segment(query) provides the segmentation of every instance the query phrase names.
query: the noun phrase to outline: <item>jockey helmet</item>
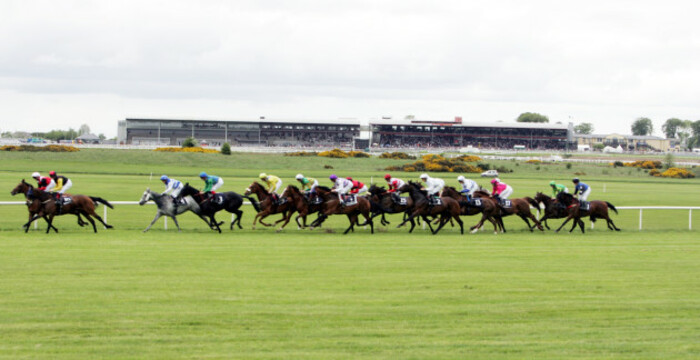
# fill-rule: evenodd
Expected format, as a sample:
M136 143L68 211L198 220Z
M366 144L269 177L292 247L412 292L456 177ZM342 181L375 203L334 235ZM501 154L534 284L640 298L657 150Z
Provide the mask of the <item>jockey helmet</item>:
M49 174L49 176L56 176L56 172L54 171L50 171Z
M555 186L556 184L554 180L553 180L551 181L550 181L549 185L551 186Z
M384 177L384 179L388 181L389 180L391 179L391 175L390 174L386 174Z
M579 182L579 178L575 178L572 180L574 183L578 183Z
M499 180L496 178L495 178L491 180L491 184L495 184L499 183Z
M160 178L161 181L168 181L169 179L167 175L162 175Z
M297 174L295 178L297 179L295 180L301 180L305 177L301 174Z
M329 176L329 179L333 181L334 181L338 179L337 175L333 174Z
M460 182L462 182L466 180L464 177L465 176L459 175L461 176L458 176L457 180Z
M265 173L260 173L259 176L260 179L266 179L268 175Z
M346 177L347 180L353 181L353 178L351 177Z
M199 175L200 178L206 178L208 176L205 172L201 172Z
M33 173L32 174L32 178L37 178L41 177L41 176L39 172L35 172Z
M420 178L423 179L428 179L429 177L427 173L424 173L420 175Z

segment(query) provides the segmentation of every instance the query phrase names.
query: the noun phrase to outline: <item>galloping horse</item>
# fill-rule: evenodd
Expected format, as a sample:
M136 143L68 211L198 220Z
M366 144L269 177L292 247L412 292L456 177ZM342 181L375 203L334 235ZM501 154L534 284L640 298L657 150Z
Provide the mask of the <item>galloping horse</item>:
M541 192L537 192L536 196L534 198L534 202L530 204L537 208L541 208L541 206L544 206L544 215L539 219L540 223L543 223L546 228L550 229L547 223L547 219L559 219L568 217L568 213L566 210L566 206Z
M288 201L282 204L279 204L274 200L272 195L261 185L257 182L253 182L245 191L246 196L250 195L251 193L257 195L259 203L260 209L255 217L252 225L252 229L255 229L255 225L256 221L267 227L275 225L281 222L284 222L278 230L281 231L289 222L294 211L296 211L296 207ZM282 219L278 220L273 224L268 224L262 221L266 217L272 214L278 214L283 213Z
M347 234L351 229L354 233L354 227L357 223L358 226L370 225L371 232L373 235L373 222L371 216L371 201L363 197L356 197L357 204L351 205L341 205L337 194L327 187L323 186L316 186L316 193L323 199L321 213L317 219L312 222L311 227L312 230L323 223L330 215L337 214L346 214L350 222L350 226L345 230L344 234ZM364 224L359 224L358 217L361 214L366 220Z
M436 216L440 215L440 220L438 228L433 230L432 225L424 218L431 230L432 234L437 234L442 227L452 218L459 224L461 233L464 234L463 223L459 216L461 212L460 205L457 200L450 197L440 197L441 204L437 205L430 205L427 195L421 189L421 184L410 181L398 190L404 192L408 192L413 202L414 206L408 219L404 220L398 227L402 226L407 222L418 216Z
M239 229L243 229L240 223L243 213L240 209L243 203L243 198L249 198L246 196L242 196L234 192L217 193L211 197L207 197L197 189L186 183L180 193L182 197L191 196L196 201L199 206L201 211L201 215L209 217L209 224L211 228L216 230L221 233L220 225L224 222L216 222L215 215L218 211L225 210L236 215L236 218L230 224L230 230L233 230L234 223L238 225ZM256 210L259 210L256 202L252 200L253 205ZM215 197L220 198L221 203L214 201Z
M558 233L568 221L574 218L574 224L570 231L571 232L575 229L577 224L580 226L582 233L585 233L584 225L580 218L588 216L593 223L598 218L605 219L607 222L607 226L610 230L621 231L615 225L608 215L608 208L612 209L617 214L616 208L610 202L596 200L590 201L588 210L581 209L579 201L570 194L561 192L557 196L557 201L565 205L567 209L568 215L566 219L556 231Z
M544 229L540 223L531 212L530 207L531 202L534 202L534 199L528 198L522 198L508 199L511 203L512 206L507 208L500 205L496 199L492 198L488 192L483 190L474 191L474 197L483 198L490 198L501 208L501 217L513 215L517 215L527 223L529 231L532 231L536 226L539 230L544 231ZM531 225L528 219L532 220L534 222L534 226Z
M295 207L298 214L295 219L299 229L307 227L306 219L309 214L315 213L321 211L321 203L315 203L311 201L294 185L288 185L282 195L287 198L287 201L294 207ZM299 218L303 218L303 225L299 222Z
M208 224L210 223L202 214L199 206L192 197L184 197L185 202L186 204L175 207L172 196L168 195L163 195L157 192L152 191L148 187L143 194L139 202L139 205L143 205L151 200L157 205L158 210L156 215L153 220L143 232L147 232L160 217L164 215L172 218L177 227L178 231L182 231L181 230L177 221L176 216L187 211L191 211L198 215L200 218Z
M502 221L499 207L492 201L472 201L472 203L467 201L467 197L458 192L454 187L446 186L443 190L443 195L457 200L460 205L462 215L472 216L481 213L483 218L474 226L469 229L473 232L476 232L483 224L488 219L494 226L494 233L498 233L499 229L503 232L505 232L505 228Z
M28 220L30 220L38 213L42 206L41 202L37 199L30 200L27 194L32 192L34 187L23 179L11 192L12 197L13 196L19 193L23 193L27 202L27 205L29 213ZM78 218L78 225L82 227L88 224L84 221L83 221L80 214L75 214ZM41 217L48 223L48 216L45 214ZM49 228L50 228L57 232L58 232L57 228L51 224Z
M111 208L114 208L109 202L101 198L83 195L70 195L71 202L58 206L54 194L36 189L30 189L26 194L29 200L33 202L37 200L40 202L40 206L34 209L36 215L23 225L27 233L31 223L41 217L48 216L48 227L45 233L49 233L52 228L57 232L56 228L52 226L53 217L68 214L81 214L89 221L92 226L95 233L97 232L96 226L92 216L102 223L105 227L109 229L114 227L104 222L102 218L94 211L97 203L101 203Z
M383 187L373 185L369 188L370 198L374 204L372 218L381 215L381 225L388 225L391 223L385 219L385 214L390 214L403 213L405 220L409 215L409 211L413 206L413 202L410 197L405 199L405 204L399 204L392 198L395 194L390 193ZM411 228L409 232L412 232L415 226L415 221L420 218L411 219Z

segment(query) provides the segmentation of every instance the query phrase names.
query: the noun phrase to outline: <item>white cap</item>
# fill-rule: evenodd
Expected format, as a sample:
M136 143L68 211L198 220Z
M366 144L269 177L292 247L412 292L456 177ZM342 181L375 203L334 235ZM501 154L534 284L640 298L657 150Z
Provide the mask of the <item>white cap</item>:
M305 177L301 174L297 174L295 178L297 179L295 180L301 180Z
M466 180L464 176L461 175L457 177L457 180L461 182Z
M424 173L420 175L421 180L422 179L426 179L429 178L428 174L426 173Z
M32 178L41 177L40 173L39 172L36 172L32 173Z

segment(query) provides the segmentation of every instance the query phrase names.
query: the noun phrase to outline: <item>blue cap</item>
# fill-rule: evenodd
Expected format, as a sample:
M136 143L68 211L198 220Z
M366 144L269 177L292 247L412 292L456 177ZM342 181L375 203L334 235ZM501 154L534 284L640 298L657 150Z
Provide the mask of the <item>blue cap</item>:
M199 175L200 178L205 177L207 177L207 174L205 172L201 172Z
M169 180L168 176L166 175L162 175L160 178L161 181L165 181Z

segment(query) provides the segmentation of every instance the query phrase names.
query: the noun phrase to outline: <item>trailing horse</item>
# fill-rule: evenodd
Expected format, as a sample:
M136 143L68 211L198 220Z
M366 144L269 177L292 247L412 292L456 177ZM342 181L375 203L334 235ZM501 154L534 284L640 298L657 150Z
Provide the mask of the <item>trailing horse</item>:
M588 209L582 209L579 201L570 194L561 192L557 196L557 201L565 205L567 210L568 215L566 219L556 231L558 233L569 220L574 219L574 224L569 232L572 232L578 223L583 234L585 231L585 227L583 223L580 219L588 216L593 223L598 218L605 219L609 230L621 231L620 230L609 217L608 210L610 207L617 215L617 210L610 202L595 200L588 202Z
M274 198L272 194L267 191L264 187L257 182L253 182L245 191L245 197L251 194L255 194L258 198L260 210L259 210L255 217L252 226L254 230L256 221L267 227L275 225L281 222L284 222L277 231L280 231L287 225L291 218L291 215L296 211L296 207L288 201L279 204ZM268 224L262 221L263 219L272 214L278 214L280 213L284 216L273 224ZM281 195L279 199L285 199Z
M219 211L224 210L237 216L230 224L230 230L233 230L234 223L238 225L239 229L243 229L240 223L243 213L240 209L243 203L243 197L251 200L255 209L259 209L256 201L246 196L242 196L234 192L228 192L213 194L209 197L195 188L186 183L180 193L182 197L191 196L196 201L199 206L201 211L201 215L209 217L209 224L211 228L216 230L221 233L220 225L223 224L216 221L215 214Z
M185 212L191 211L197 215L211 227L210 222L201 213L200 207L191 196L183 197L185 204L180 204L175 206L172 196L168 195L164 195L150 190L148 187L143 194L139 202L139 205L143 205L149 201L153 201L157 206L158 209L156 215L153 220L143 232L147 232L158 219L162 216L166 216L172 218L179 232L181 231L176 216Z
M323 186L316 186L316 193L323 199L320 216L311 224L311 229L321 225L330 215L337 214L345 214L348 218L350 222L350 226L345 230L344 235L352 230L354 233L354 225L360 226L369 225L373 235L373 222L371 216L371 210L372 206L369 199L362 197L356 196L357 203L353 205L341 205L338 198L338 194L327 187ZM366 219L365 224L359 224L358 218L360 214Z
M101 203L111 208L114 208L109 202L99 197L88 196L84 195L70 195L70 202L58 206L56 197L51 193L35 189L31 189L27 194L29 200L33 202L37 200L40 202L40 207L36 211L36 215L24 225L26 233L31 223L40 217L48 216L48 227L45 233L49 233L52 227L57 232L56 228L52 226L52 221L55 216L70 214L79 214L84 216L91 224L95 233L97 232L96 226L93 217L102 223L106 228L110 229L114 227L109 225L94 211L97 203Z
M421 184L410 181L398 190L402 192L408 192L412 200L414 205L411 211L411 215L398 226L399 228L409 221L418 216L440 216L438 229L433 230L432 225L427 221L432 233L437 234L440 230L450 219L454 219L460 226L460 232L464 234L463 223L459 216L461 212L460 205L457 200L449 197L440 197L440 204L431 205L427 196L421 189Z

